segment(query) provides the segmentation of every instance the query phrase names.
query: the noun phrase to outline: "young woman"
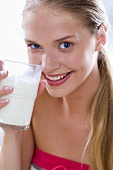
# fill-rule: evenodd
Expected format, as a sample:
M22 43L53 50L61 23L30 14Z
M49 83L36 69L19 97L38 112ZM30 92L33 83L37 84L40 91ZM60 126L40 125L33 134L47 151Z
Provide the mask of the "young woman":
M37 98L35 103L31 125L30 129L27 131L21 131L4 129L4 136L2 144L0 162L0 166L1 170L36 170L90 170L113 170L113 86L113 82L107 56L105 52L106 36L107 32L108 22L103 4L100 0L69 0L27 0L23 13L23 29L25 33L25 41L27 45L29 61L31 63L38 64L42 64L43 68L42 75L42 79L46 81L46 88L44 88L45 84L42 81L40 85L40 90L44 89L42 93ZM0 102L0 108L5 107L5 100ZM0 79L6 78L7 74L1 75ZM4 95L6 93L1 90L0 95ZM11 91L7 91L7 93L11 93Z

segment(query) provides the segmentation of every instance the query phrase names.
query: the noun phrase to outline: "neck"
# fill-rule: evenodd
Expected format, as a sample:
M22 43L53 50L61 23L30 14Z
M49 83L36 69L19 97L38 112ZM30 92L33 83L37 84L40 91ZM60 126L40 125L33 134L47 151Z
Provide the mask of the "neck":
M64 113L69 114L83 114L81 115L85 114L85 115L89 113L90 111L90 106L92 99L93 99L99 85L100 81L100 76L99 71L97 71L95 76L95 72L92 72L89 76L79 88L77 89L71 94L67 96L62 98L62 104Z

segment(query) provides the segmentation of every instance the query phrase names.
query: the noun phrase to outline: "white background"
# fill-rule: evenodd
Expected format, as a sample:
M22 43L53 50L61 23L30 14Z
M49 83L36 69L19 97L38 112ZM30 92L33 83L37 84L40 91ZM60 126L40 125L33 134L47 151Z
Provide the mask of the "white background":
M25 47L23 31L21 26L22 20L22 12L25 2L25 0L0 0L0 59L3 58L18 60L24 61L27 60L26 45Z
M21 27L22 17L22 12L25 2L25 0L0 0L0 59L6 58L9 59L24 61L27 61L27 55L26 48L23 38L24 40L24 37L23 32ZM113 13L113 0L104 0L104 1L107 11L110 21L110 22L113 27L113 17L112 19ZM112 64L113 62L113 33L112 31L109 35L109 40L108 45L110 53L112 54L111 58ZM0 134L0 139L1 137L1 132Z

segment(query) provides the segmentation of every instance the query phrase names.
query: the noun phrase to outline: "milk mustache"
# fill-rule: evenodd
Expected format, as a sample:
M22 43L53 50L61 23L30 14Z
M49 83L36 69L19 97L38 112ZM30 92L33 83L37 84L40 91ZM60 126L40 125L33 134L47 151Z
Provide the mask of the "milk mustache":
M37 94L39 82L40 80L41 70L42 69L38 70L37 77L38 75L37 79L32 76L34 69L32 69L29 71L27 69L26 73L12 74L10 74L10 70L8 77L7 77L0 82L0 86L9 86L13 87L13 91L12 93L5 96L0 97L1 99L3 98L7 98L9 101L9 103L4 107L0 109L0 126L7 127L9 127L17 129L25 129L29 128L30 123L32 115L33 108L34 104ZM12 71L15 72L15 70ZM19 72L21 72L20 70ZM32 70L32 73L31 71Z

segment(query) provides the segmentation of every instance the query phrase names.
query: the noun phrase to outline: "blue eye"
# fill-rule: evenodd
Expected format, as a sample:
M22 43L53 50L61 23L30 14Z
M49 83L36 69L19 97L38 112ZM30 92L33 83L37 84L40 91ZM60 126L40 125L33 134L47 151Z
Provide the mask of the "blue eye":
M42 49L42 47L40 45L36 44L32 44L29 46L33 49Z
M65 42L60 44L60 48L65 49L66 49L70 48L72 44L68 42Z

